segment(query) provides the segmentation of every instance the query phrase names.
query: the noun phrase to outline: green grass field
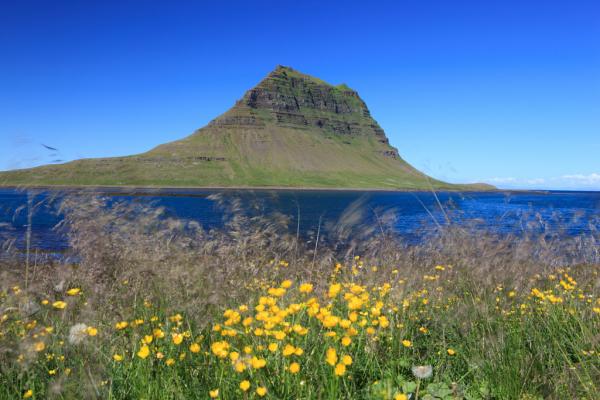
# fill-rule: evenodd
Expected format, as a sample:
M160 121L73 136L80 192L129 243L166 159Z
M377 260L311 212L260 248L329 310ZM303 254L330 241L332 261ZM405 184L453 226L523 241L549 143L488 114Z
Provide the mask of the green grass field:
M213 322L203 327L191 321L209 319L205 316L189 316L150 293L139 293L126 313L105 315L105 319L85 318L89 293L95 289L74 283L54 293L28 293L22 286L5 287L0 295L0 344L2 363L0 398L28 398L191 399L213 398L330 399L491 399L598 398L600 299L591 281L577 282L578 270L558 269L549 274L531 276L531 286L519 289L492 283L483 289L472 287L468 276L449 265L432 266L428 273L410 280L392 268L379 268L357 258L351 265L334 265L327 281L262 279L240 282L251 293L248 302L220 308ZM284 276L290 267L282 260L263 266L274 276ZM124 298L137 284L124 280L114 286ZM35 298L40 310L30 316L23 312L22 304ZM373 277L385 272L386 280Z

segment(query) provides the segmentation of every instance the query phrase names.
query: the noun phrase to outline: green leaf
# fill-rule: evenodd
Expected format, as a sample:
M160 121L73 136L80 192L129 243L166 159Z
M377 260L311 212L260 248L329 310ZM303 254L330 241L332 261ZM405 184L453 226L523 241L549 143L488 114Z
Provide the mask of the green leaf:
M407 381L402 384L402 391L405 393L412 393L416 390L417 384L413 381Z

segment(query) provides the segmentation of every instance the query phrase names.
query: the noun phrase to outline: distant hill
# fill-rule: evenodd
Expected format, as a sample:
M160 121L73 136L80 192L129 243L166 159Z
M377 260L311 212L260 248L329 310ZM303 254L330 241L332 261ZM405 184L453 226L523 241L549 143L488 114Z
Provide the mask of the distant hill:
M288 67L278 66L255 87L251 89L229 110L186 138L161 145L145 153L123 157L84 159L66 163L0 173L0 185L60 185L77 186L81 185L171 187L282 187L403 189L408 190L429 189L472 190L493 188L488 185L454 185L430 178L404 161L390 144L383 130L371 116L365 103L356 92L345 85L333 86L321 80L301 73Z

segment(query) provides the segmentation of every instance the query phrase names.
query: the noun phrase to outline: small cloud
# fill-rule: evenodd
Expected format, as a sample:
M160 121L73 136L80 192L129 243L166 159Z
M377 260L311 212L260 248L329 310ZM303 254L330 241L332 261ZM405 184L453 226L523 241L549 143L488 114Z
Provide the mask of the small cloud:
M485 179L483 181L491 183L501 184L506 183L513 183L518 182L517 178L511 177L495 177L491 178Z
M504 177L493 177L481 181L496 185L502 188L525 189L554 189L577 190L600 190L600 173L592 173L588 174L566 174L558 177L542 178L526 178Z
M600 173L592 173L587 175L583 174L562 175L561 179L567 180L585 185L600 185Z
M545 183L546 181L546 179L542 178L533 178L535 179L530 179L526 180L526 183L530 185L540 185Z

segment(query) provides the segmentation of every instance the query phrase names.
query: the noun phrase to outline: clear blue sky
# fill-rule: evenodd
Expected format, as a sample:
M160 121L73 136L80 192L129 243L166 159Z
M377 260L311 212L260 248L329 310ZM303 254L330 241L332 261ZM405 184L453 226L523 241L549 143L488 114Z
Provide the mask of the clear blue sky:
M158 144L186 136L232 106L235 101L279 63L334 83L344 82L359 92L404 159L435 177L455 182L486 181L502 187L600 189L600 3L596 1L421 1L259 2L95 1L23 1L3 2L0 14L0 170L33 166L57 160L124 155L145 151ZM59 149L57 154L44 148L42 143Z

